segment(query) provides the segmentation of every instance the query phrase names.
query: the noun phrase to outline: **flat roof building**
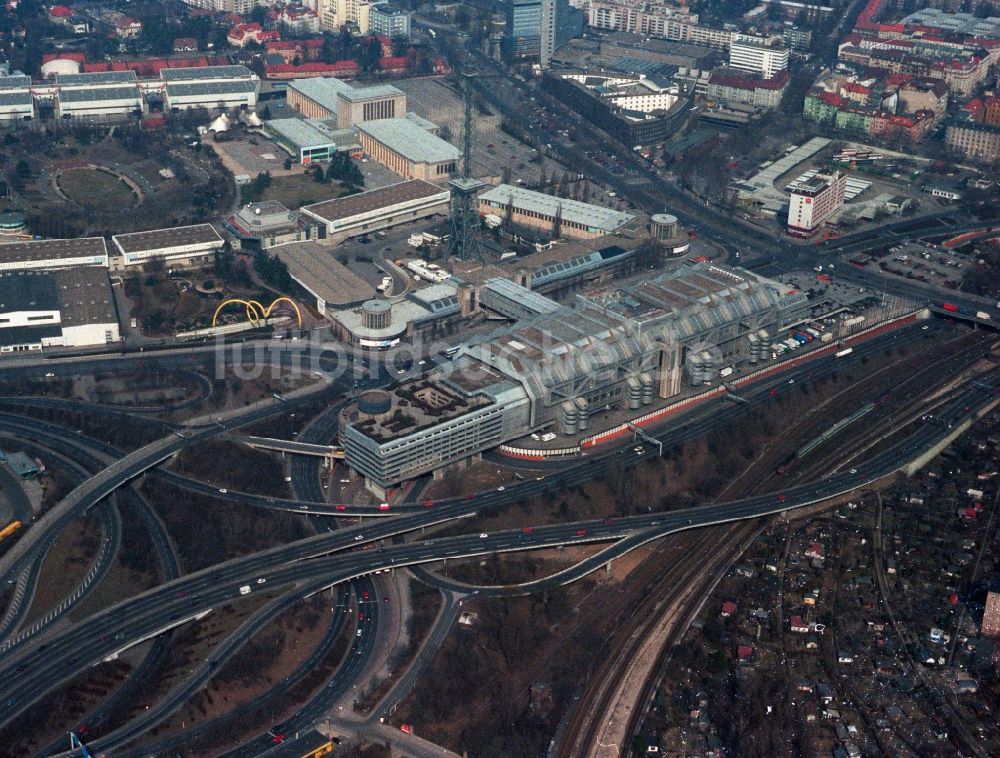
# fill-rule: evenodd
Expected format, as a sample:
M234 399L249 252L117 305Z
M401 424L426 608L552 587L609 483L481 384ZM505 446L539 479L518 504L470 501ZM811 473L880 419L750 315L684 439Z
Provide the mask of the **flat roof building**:
M32 269L49 269L80 266L99 266L108 267L109 263L107 248L104 239L100 237L91 238L39 240L27 241L0 245L0 271L20 271Z
M557 197L511 185L501 184L482 193L479 197L479 210L482 215L493 213L506 220L509 211L512 217L508 220L513 224L546 233L555 238L562 237L581 239L593 238L613 233L635 219L634 215L583 202Z
M338 129L335 124L319 119L306 119L289 118L264 121L264 128L268 135L298 163L307 165L315 161L330 160L336 152L361 153L361 146L355 131L351 129Z
M287 104L308 118L336 118L338 128L345 129L367 120L402 117L406 112L406 94L395 87L386 84L356 87L345 81L331 77L316 77L304 79L295 79L289 83L286 96Z
M406 179L422 179L428 181L445 181L455 173L460 157L460 150L408 118L386 118L357 124L361 146L370 157Z
M243 65L225 65L218 66L163 68L160 73L161 80L165 83L166 104L171 110L182 110L199 107L211 110L227 110L237 108L252 108L256 106L260 83L259 78Z
M134 85L108 86L60 87L56 101L56 115L62 118L89 118L119 120L132 114L141 114L143 106L142 96L138 88ZM85 76L84 73L72 76Z
M798 182L792 187L787 220L789 233L796 235L810 235L843 206L847 185L847 176L838 171L831 174L816 174L803 182Z
M391 7L385 3L372 5L369 15L369 30L372 35L383 36L393 39L404 39L409 40L411 35L411 11Z
M716 378L720 368L740 354L754 363L763 360L760 346L809 313L808 296L746 271L705 263L686 266L628 287L612 286L577 296L574 305L559 305L512 284L487 287L487 294L500 296L497 312L522 301L530 312L523 319L461 347L456 358L422 379L400 385L375 412L351 404L342 415L340 436L349 466L365 476L368 487L377 492L404 480L441 469L534 430L549 428L568 437L589 430L589 413L612 406L633 410L679 393L684 374L694 386Z
M83 267L75 269L14 271L0 273L0 352L33 351L55 346L84 346L110 344L120 340L118 316L107 270L96 267Z
M121 266L145 265L156 258L177 265L195 263L210 255L223 246L224 240L209 223L116 235L111 238L121 258Z
M448 211L450 191L425 181L417 179L340 198L333 199L302 207L300 211L304 218L313 219L324 227L327 237L339 236L343 238L359 235Z

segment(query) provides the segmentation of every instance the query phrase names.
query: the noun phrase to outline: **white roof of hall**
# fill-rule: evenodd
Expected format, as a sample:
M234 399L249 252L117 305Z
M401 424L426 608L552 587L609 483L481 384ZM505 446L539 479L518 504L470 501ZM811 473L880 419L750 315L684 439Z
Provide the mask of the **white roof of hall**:
M559 210L563 220L598 229L608 233L613 232L634 219L634 215L583 202L557 197L508 184L501 184L482 193L479 199L499 203L501 207L511 201L516 209L530 210L553 218Z

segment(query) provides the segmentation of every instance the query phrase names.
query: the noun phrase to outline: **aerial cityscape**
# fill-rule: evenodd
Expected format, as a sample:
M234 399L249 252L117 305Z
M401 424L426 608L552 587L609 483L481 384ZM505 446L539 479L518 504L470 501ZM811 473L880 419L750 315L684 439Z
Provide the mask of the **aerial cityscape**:
M865 757L1000 756L1000 0L64 0L7 0L0 13L0 756L108 758L361 758Z

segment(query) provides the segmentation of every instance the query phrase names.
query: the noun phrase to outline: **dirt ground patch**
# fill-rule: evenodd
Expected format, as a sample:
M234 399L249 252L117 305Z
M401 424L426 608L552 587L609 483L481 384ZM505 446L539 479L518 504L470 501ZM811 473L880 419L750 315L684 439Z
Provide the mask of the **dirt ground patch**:
M146 572L137 572L122 565L118 559L112 565L103 579L69 615L71 621L78 622L119 602L156 586L160 578L154 571Z
M329 184L321 184L315 181L311 174L291 174L284 176L277 176L273 178L271 183L262 193L261 200L275 200L283 204L286 208L298 210L301 206L323 201L329 199L339 197L343 191L343 186L336 182Z
M125 661L117 660L90 668L40 700L0 731L0 741L4 755L15 756L33 755L51 740L64 738L68 731L75 726L81 717L95 708L114 690L123 683L132 669Z
M210 683L158 730L163 734L192 726L204 720L214 719L255 698L297 668L315 648L326 633L330 619L330 613L324 598L318 596L298 604L264 628L228 663L217 673Z
M119 177L108 171L90 168L64 169L59 175L57 180L59 188L70 200L90 209L102 212L110 212L132 207L137 204L138 198L130 187Z
M39 578L35 595L24 624L28 625L58 603L75 588L87 573L100 548L101 542L100 520L94 515L73 520L63 531L46 555Z

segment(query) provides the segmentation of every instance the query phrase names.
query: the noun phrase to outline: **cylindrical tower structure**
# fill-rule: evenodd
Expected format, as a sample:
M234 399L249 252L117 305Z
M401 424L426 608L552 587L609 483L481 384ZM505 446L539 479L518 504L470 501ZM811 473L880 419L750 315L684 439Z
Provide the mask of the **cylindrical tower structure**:
M373 299L364 302L361 307L362 313L362 320L365 327L371 329L384 329L389 327L392 323L391 312L391 302L384 300Z
M641 399L642 405L648 405L652 403L654 394L654 382L652 377L649 373L644 372L639 375L639 379L641 384Z
M571 400L565 400L560 405L560 410L561 430L564 435L571 435L576 433L577 429L577 419L578 413L575 403Z
M639 408L641 404L641 400L642 386L640 381L636 376L631 376L626 381L626 387L627 407L631 410L635 410Z
M575 404L577 408L577 430L581 432L586 431L589 425L589 401L585 398L579 397L575 399Z
M651 218L651 235L656 241L665 242L677 238L678 220L675 216L665 213L654 214Z

